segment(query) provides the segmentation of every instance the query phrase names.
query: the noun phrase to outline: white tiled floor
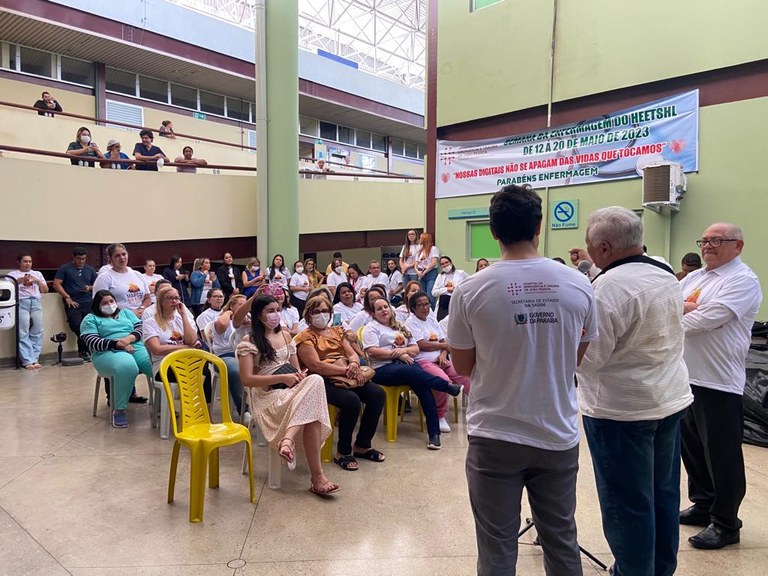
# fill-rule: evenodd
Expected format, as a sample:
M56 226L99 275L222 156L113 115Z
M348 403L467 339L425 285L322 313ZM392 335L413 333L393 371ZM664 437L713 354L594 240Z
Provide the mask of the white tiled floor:
M385 464L362 461L358 472L345 472L331 463L326 473L343 487L335 498L326 501L310 494L307 468L301 461L295 473L284 470L281 491L266 488L267 448L254 448L258 500L255 505L248 503L247 477L240 474L242 451L238 446L222 451L221 488L207 491L203 524L188 523L188 454L182 451L174 505L165 502L172 441L161 441L156 430L150 429L147 406L130 406L130 429L117 431L108 425L106 404L102 401L98 418L91 417L94 371L89 365L78 367L47 367L36 373L6 369L0 371L0 575L152 576L357 575L473 575L476 558L473 526L463 470L466 441L463 422L444 436L441 452L428 452L415 414L407 415L396 444L386 444L381 426L375 445L388 455ZM745 446L749 490L741 513L745 524L741 544L721 551L705 552L692 549L685 540L697 529L682 526L679 575L755 574L767 565L768 550L768 450ZM578 524L581 544L609 565L611 557L602 533L587 445L583 445L578 488ZM533 533L523 536L517 573L528 575L543 574L540 548L531 545ZM598 571L585 559L585 575Z

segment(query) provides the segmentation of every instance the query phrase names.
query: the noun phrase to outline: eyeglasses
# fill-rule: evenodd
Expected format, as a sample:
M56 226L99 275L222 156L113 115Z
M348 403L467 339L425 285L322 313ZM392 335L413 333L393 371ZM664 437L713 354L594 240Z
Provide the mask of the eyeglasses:
M701 248L708 244L712 247L719 247L724 242L737 242L739 239L715 238L709 239L701 239L696 241L696 245Z
M180 297L176 296L171 296L167 297L164 297L164 300L169 301L179 301L180 299Z
M417 308L427 308L431 305L430 304L427 300L427 302L420 302L415 304L414 307Z

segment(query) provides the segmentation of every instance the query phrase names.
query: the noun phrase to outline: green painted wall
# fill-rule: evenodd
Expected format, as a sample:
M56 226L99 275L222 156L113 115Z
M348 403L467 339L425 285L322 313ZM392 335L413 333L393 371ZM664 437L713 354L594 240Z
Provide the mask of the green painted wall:
M645 240L651 254L665 256L678 270L680 260L685 253L698 250L694 243L708 225L717 221L732 221L742 226L745 234L744 260L758 274L768 294L768 259L762 258L762 248L768 244L768 227L765 223L768 212L768 185L763 172L765 152L768 146L762 119L768 118L768 97L702 108L700 112L700 173L688 175L688 193L682 202L681 211L670 216L647 211L643 215L646 231ZM549 230L548 221L542 236L540 251L549 257L560 256L567 259L568 248L584 245L585 224L589 214L598 208L611 205L621 205L633 209L641 209L641 179L633 179L616 182L538 190L544 201L545 215L551 203L566 199L579 199L580 228L573 230ZM469 258L466 220L448 220L448 210L463 208L487 207L491 196L483 195L438 200L436 204L437 243L442 253L449 254L461 269L474 270L475 263ZM768 303L763 306L762 317L768 316Z
M701 0L697 2L646 0L641 3L618 2L614 0L506 0L472 13L468 0L440 0L438 20L438 100L437 125L443 126L547 104L550 91L550 51L555 2L557 10L553 92L553 101L557 101L768 58L768 43L765 39L765 24L768 20L768 3L763 0L733 0L725 4L719 0Z
M470 2L466 0L440 0L438 20L438 73L437 84L438 98L437 125L441 126L545 104L549 97L550 61L552 25L552 3L539 0L507 0L470 13Z

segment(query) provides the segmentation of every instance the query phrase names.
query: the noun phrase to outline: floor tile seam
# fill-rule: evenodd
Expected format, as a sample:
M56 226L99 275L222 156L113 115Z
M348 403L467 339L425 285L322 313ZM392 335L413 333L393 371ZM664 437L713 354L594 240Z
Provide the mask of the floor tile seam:
M393 556L339 557L333 558L318 558L304 559L278 560L249 560L242 558L247 564L257 565L274 564L281 564L286 565L302 563L317 562L333 563L355 561L407 560L415 560L419 559L430 560L445 560L468 559L473 559L477 558L477 554L456 555L450 556L445 555L439 556L413 556L400 554Z
M267 488L268 478L265 478L257 495L256 498L253 509L252 517L245 535L240 551L237 558L243 560L243 554L246 548L247 543L254 525L261 500Z
M764 472L753 467L749 465L746 465L746 469L753 473L755 473L760 475L764 477L768 477L768 472Z
M104 569L129 568L162 568L185 567L209 567L222 566L226 568L230 560L218 562L192 563L152 564L130 564L108 565L103 564L98 566L86 565L70 565L69 568L78 570L91 569L95 570Z
M0 492L6 487L28 472L42 463L47 459L40 456L38 456L38 461L31 465L31 466L20 472L15 476L0 486Z
M69 575L73 576L71 571L58 560L48 549L43 546L41 542L30 533L14 516L10 511L0 504L0 508L18 527L21 530L47 555Z

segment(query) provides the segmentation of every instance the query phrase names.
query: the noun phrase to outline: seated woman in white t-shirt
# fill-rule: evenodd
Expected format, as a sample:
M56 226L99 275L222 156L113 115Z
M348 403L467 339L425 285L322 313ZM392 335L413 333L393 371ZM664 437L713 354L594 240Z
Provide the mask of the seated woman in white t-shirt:
M300 318L297 308L291 305L290 297L287 288L282 288L279 292L276 290L272 293L281 308L280 312L281 318L281 325L288 330L292 337L298 333L298 325Z
M164 357L174 351L187 348L201 348L194 323L184 312L183 304L177 290L169 285L164 285L157 290L156 307L154 315L143 322L143 339L152 361L152 371L156 379L159 379L159 367ZM206 400L209 404L211 400L210 381L205 387ZM173 381L175 377L173 371L169 370L168 375L169 381Z
M362 343L371 365L376 371L373 381L383 386L396 386L407 385L411 387L418 397L425 416L428 434L428 448L434 450L441 449L440 429L435 400L432 391L435 390L457 396L461 391L461 387L425 371L414 361L419 352L419 347L408 329L396 320L391 306L385 298L380 298L374 302L374 320L365 326L362 333Z
M351 322L357 314L363 310L363 304L355 300L355 293L351 284L347 282L343 282L337 286L335 295L333 297L333 303L334 325L338 325L342 322ZM338 317L338 322L335 321Z
M437 277L432 290L433 297L437 298L436 316L438 321L448 315L450 299L455 288L469 276L464 271L456 269L450 257L443 255L440 259L440 272Z
M332 294L335 294L336 287L343 282L348 282L348 278L343 269L343 263L342 258L338 257L334 259L332 264L333 268L331 272L326 277L326 283Z
M107 246L107 255L110 261L111 268L98 275L93 286L93 293L103 289L111 292L119 308L131 310L139 319L151 302L151 295L146 276L128 267L129 256L124 244L116 243Z
M358 330L373 320L373 308L374 302L380 298L386 299L386 294L384 289L380 286L373 287L367 292L363 302L363 309L349 322L350 328L353 332L357 333Z
M235 312L244 305L247 299L243 294L232 296L220 313L205 329L206 333L210 335L210 341L209 345L211 352L222 359L227 367L230 396L238 414L242 415L243 386L241 382L239 370L239 363L236 357L234 345L238 342L233 342L233 337L235 330L232 319Z
M405 325L411 332L419 348L419 352L415 359L418 365L430 374L450 381L463 387L466 394L470 391L470 379L457 373L448 357L449 348L445 338L445 334L435 317L430 312L428 296L423 292L419 292L408 299L411 313ZM450 427L446 419L448 407L448 396L440 392L435 392L439 424L441 432L450 432Z
M156 273L156 262L152 259L146 259L144 267L144 276L150 291L151 303L155 303L155 291L157 281L164 279L162 275Z
M410 311L408 307L409 298L417 293L422 291L420 282L417 280L407 282L403 294L403 299L402 304L395 309L396 318L400 323L405 323L410 315Z
M196 324L200 334L205 344L210 350L210 343L206 340L204 332L207 325L217 319L222 312L224 301L224 292L219 288L213 288L207 292L207 306L196 319Z
M273 258L271 266L267 268L265 279L266 283L277 283L287 288L291 276L290 272L284 263L284 257L280 254L276 254Z
M292 306L296 308L300 318L303 314L303 310L309 293L311 289L310 280L304 272L304 264L301 260L295 262L293 266L294 272L291 276L289 281L290 297L290 302Z

